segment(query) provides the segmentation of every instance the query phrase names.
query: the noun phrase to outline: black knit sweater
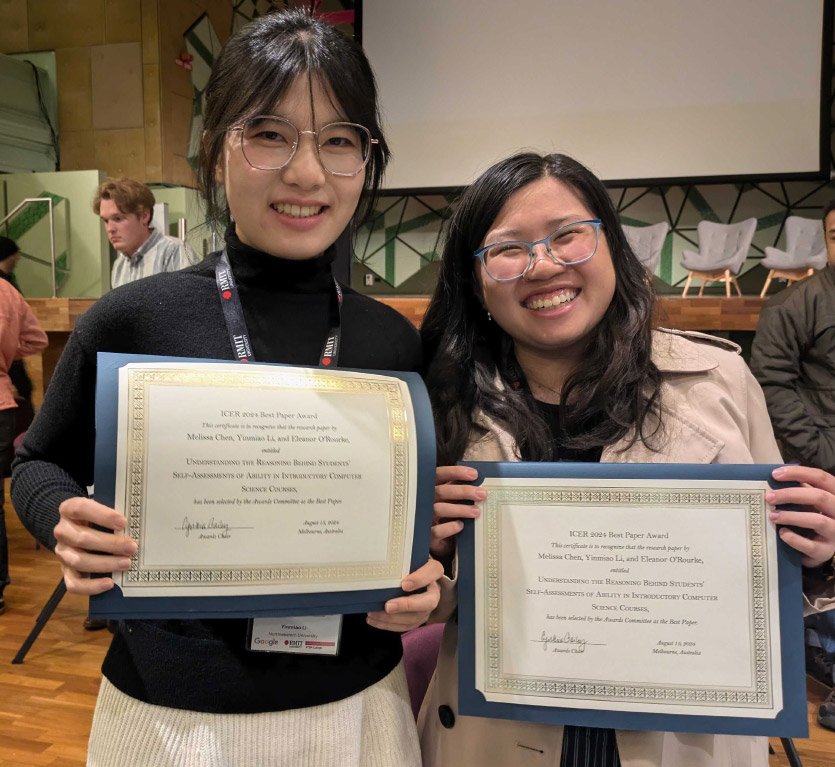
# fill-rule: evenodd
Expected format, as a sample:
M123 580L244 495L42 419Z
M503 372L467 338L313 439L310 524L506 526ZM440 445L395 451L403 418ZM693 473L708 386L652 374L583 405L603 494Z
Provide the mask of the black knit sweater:
M52 549L60 502L86 493L84 488L93 482L95 380L97 351L233 359L213 272L219 254L213 254L201 263L180 272L161 274L125 285L104 296L77 322L47 391L43 406L25 439L14 466L12 499L23 524L43 543ZM364 615L349 615L344 618L339 656L333 657L256 653L246 650L247 620L122 621L105 659L102 672L120 690L143 701L169 707L216 713L252 713L318 705L351 696L380 680L396 666L402 654L399 634L368 627ZM332 251L310 261L291 261L276 258L243 245L232 232L227 234L227 248L257 361L317 365L329 325ZM346 287L342 307L340 366L363 369L415 371L421 367L420 339L414 327L395 311Z

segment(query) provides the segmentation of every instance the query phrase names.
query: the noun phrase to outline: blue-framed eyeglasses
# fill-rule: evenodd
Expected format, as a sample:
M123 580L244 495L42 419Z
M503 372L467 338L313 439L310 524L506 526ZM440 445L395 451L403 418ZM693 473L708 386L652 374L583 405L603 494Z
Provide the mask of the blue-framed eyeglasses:
M485 271L493 280L502 282L515 280L525 275L534 263L534 248L538 245L543 244L548 255L555 263L564 266L576 266L590 260L597 251L599 240L599 230L602 225L600 218L575 222L562 226L546 237L535 242L511 241L492 244L475 251L474 257L480 260Z

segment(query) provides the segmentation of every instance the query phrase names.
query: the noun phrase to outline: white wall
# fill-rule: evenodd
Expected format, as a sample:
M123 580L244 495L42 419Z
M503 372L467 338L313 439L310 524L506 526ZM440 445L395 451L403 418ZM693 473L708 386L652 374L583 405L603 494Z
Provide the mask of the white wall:
M385 181L388 189L446 187L466 184L493 162L523 148L568 152L587 164L606 180L785 174L818 171L823 4L816 0L543 0L364 0L362 40L377 76L394 159Z

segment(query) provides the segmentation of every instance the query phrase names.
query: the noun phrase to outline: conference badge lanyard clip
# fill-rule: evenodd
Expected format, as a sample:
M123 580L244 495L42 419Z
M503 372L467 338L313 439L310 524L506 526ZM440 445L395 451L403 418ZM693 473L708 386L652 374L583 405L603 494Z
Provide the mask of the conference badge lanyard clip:
M277 618L258 618L249 620L246 646L250 651L321 655L338 655L341 636L342 616L337 615ZM254 362L254 355L236 283L225 248L215 268L217 286L230 341L236 360L240 362ZM319 367L337 367L340 347L343 296L338 282L333 277L333 290L330 311L331 325L320 355Z

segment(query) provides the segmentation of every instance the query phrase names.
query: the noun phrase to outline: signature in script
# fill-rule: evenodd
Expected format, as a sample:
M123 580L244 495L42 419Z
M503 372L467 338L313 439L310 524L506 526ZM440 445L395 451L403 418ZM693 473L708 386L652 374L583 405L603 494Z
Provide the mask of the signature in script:
M210 518L207 522L195 521L191 521L187 516L183 518L181 526L174 529L185 532L185 537L188 538L192 532L205 533L211 533L223 538L231 537L231 531L238 529L253 529L252 527L234 526L222 519Z
M584 638L567 631L562 634L549 633L542 630L540 637L530 640L533 642L541 643L543 647L543 652L558 652L579 654L584 653L587 646L605 646L605 643L597 643L589 642Z

